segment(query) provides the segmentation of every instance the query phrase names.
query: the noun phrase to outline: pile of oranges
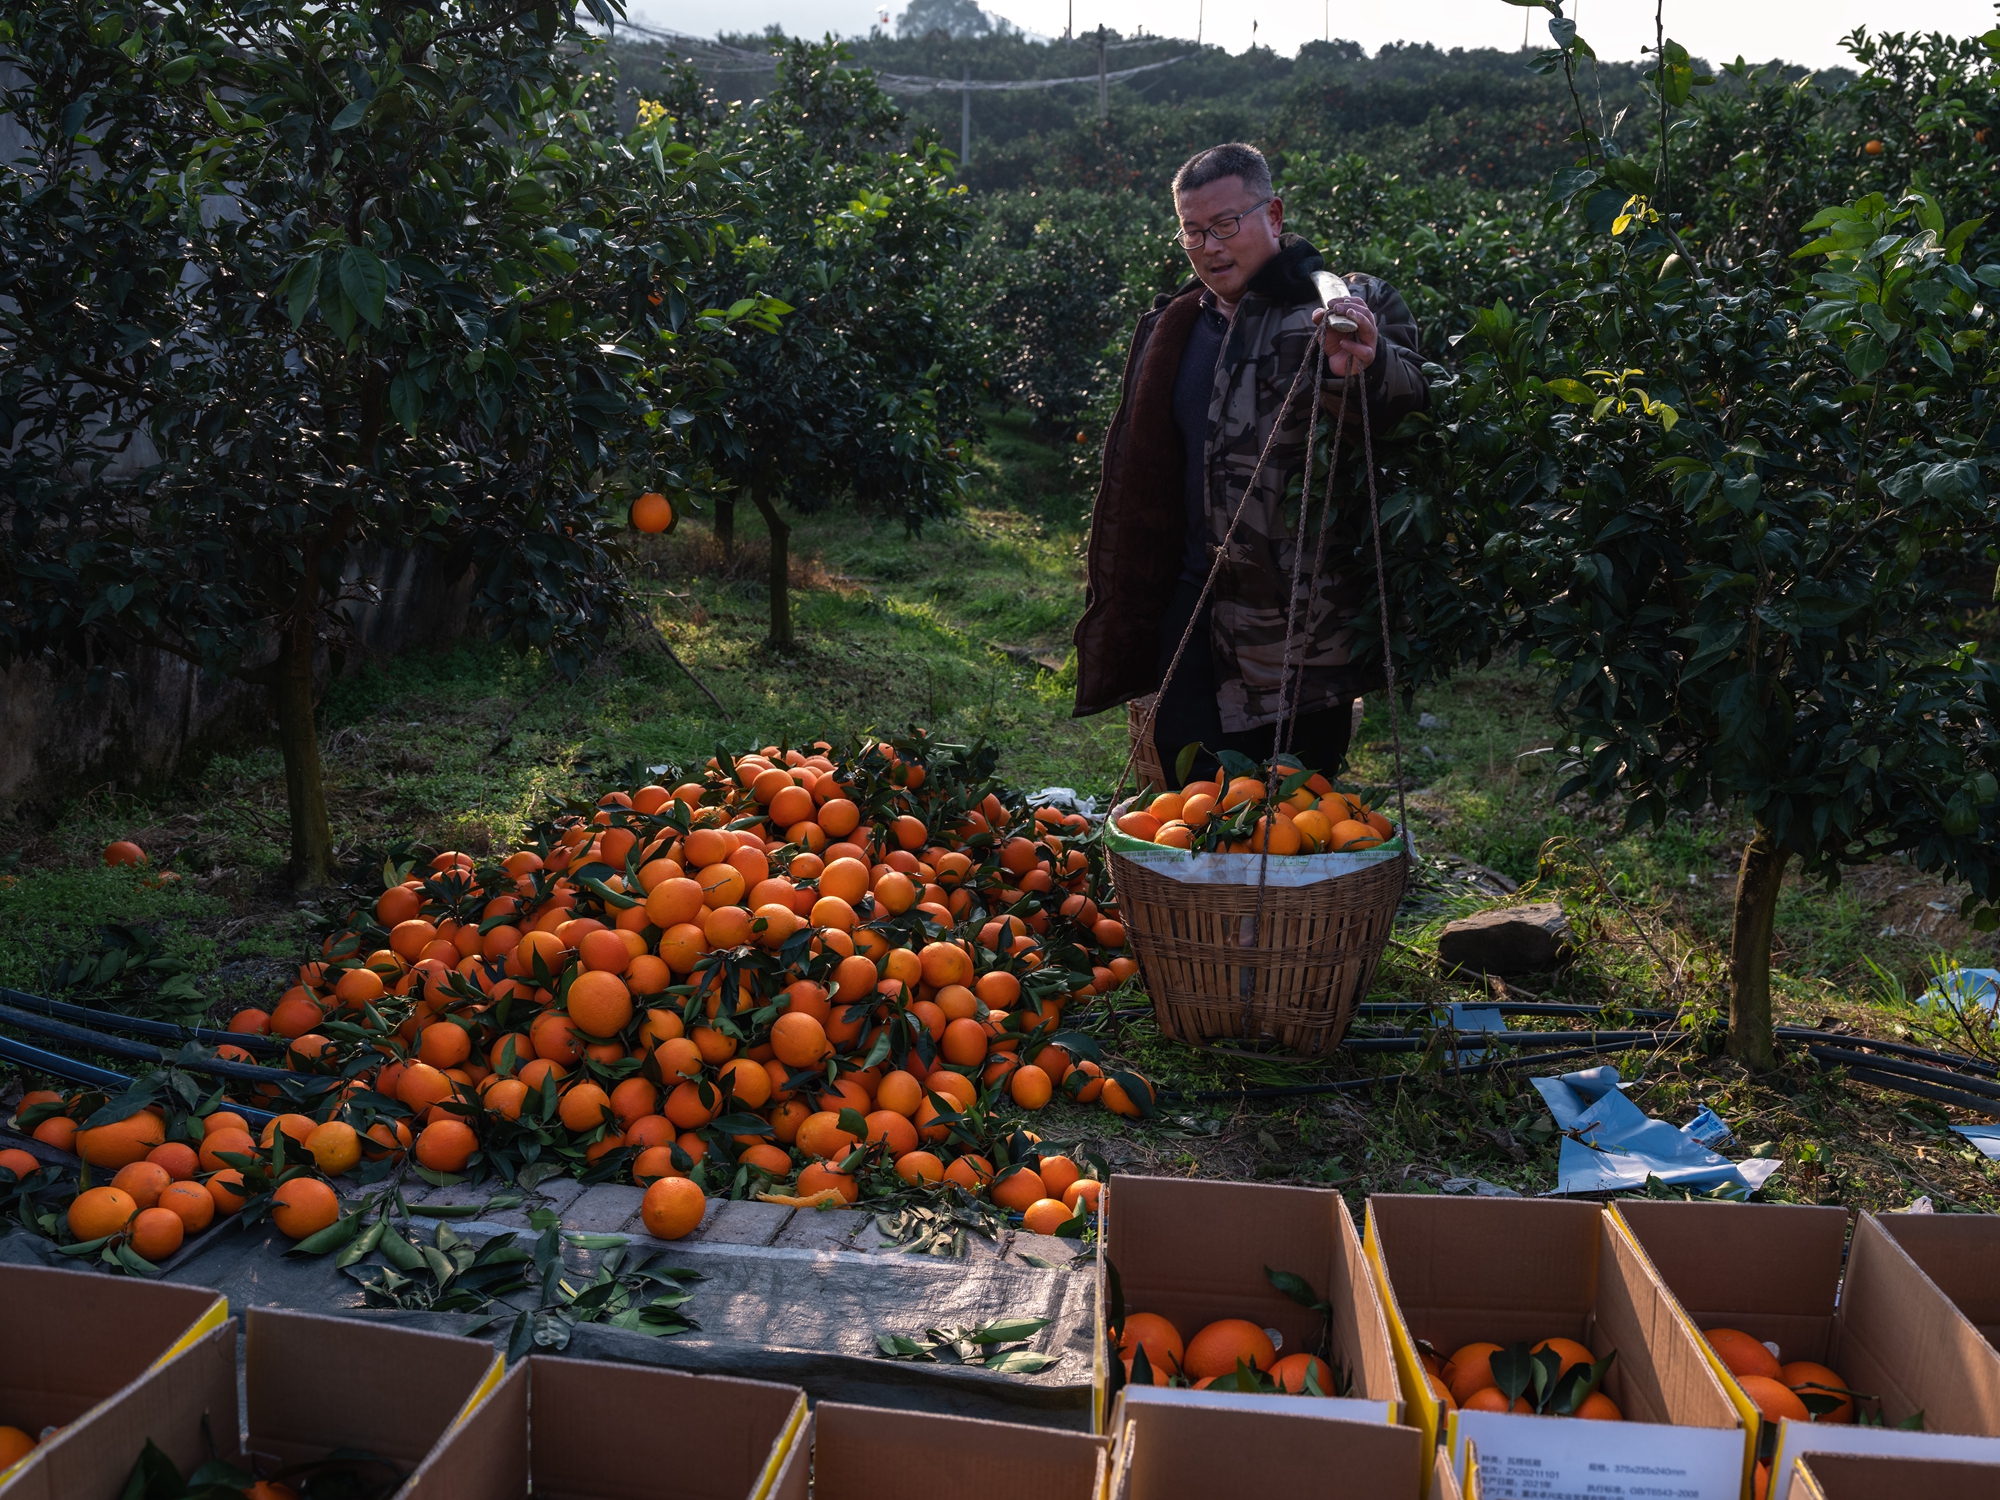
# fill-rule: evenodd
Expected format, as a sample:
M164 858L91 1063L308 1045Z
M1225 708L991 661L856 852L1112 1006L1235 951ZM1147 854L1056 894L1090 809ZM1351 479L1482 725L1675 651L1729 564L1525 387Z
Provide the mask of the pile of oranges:
M1576 1401L1571 1399L1598 1363L1587 1347L1572 1339L1557 1337L1510 1346L1478 1341L1461 1347L1448 1359L1442 1359L1427 1345L1419 1350L1433 1396L1448 1410L1529 1413L1572 1416L1592 1420L1623 1420L1619 1406L1601 1391L1593 1389ZM1538 1393L1533 1386L1509 1400L1491 1366L1494 1355L1525 1355L1544 1364L1544 1378Z
M1782 1363L1770 1346L1737 1329L1722 1327L1704 1331L1704 1338L1767 1420L1774 1423L1781 1419L1847 1424L1857 1421L1854 1394L1838 1374L1825 1364L1802 1360Z
M318 1135L322 1146L353 1127L289 1115L272 1120L256 1138L243 1115L218 1109L205 1116L185 1115L171 1125L166 1109L151 1105L112 1123L79 1129L76 1115L88 1117L104 1096L36 1090L25 1093L12 1123L44 1143L75 1152L87 1168L109 1173L109 1181L75 1191L61 1217L77 1247L121 1249L155 1265L171 1257L187 1239L257 1200L279 1230L297 1241L330 1226L339 1216L338 1198L332 1187L307 1166L316 1159L305 1135ZM38 1186L43 1164L27 1151L0 1149L0 1165L17 1185ZM271 1147L281 1129L295 1146L289 1171Z
M1223 781L1191 781L1181 791L1160 793L1143 807L1124 812L1115 819L1119 832L1138 840L1191 851L1293 855L1359 851L1377 847L1393 835L1393 824L1352 795L1340 793L1320 774L1280 764L1275 799L1270 772L1235 776Z
M1222 1388L1326 1396L1337 1394L1333 1368L1319 1356L1300 1351L1280 1358L1268 1332L1249 1320L1231 1317L1208 1323L1187 1340L1170 1320L1153 1312L1128 1313L1120 1335L1119 1352L1127 1383L1190 1385L1196 1389Z
M648 1188L646 1222L685 1234L701 1221L701 1194L848 1202L949 1182L1048 1231L1093 1209L1098 1182L1002 1116L1045 1109L1058 1095L1135 1118L1151 1111L1153 1087L1137 1075L1099 1065L1091 1038L1062 1028L1064 1009L1111 991L1136 974L1088 820L1001 795L989 752L941 744L920 733L894 743L864 741L844 755L828 743L711 760L699 780L611 792L541 825L521 848L488 863L456 851L387 870L326 932L321 950L271 1008L239 1012L230 1030L286 1038L285 1067L317 1078L253 1086L268 1108L292 1108L275 1123L323 1176L383 1174L407 1152L430 1174L572 1170L590 1181L621 1174ZM131 1226L158 1207L116 1180L73 1229ZM80 1151L87 1143L66 1114L37 1122L36 1137ZM221 1046L217 1056L253 1064L247 1048Z

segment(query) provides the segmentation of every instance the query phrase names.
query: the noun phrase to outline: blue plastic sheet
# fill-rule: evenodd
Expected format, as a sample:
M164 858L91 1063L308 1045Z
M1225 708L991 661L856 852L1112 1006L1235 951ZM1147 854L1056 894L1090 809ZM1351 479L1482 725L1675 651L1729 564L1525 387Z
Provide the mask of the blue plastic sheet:
M1688 1132L1645 1114L1622 1093L1619 1071L1610 1065L1532 1080L1563 1134L1555 1195L1640 1189L1654 1176L1671 1186L1705 1190L1734 1186L1746 1195L1756 1190L1782 1165L1778 1160L1756 1158L1739 1163L1715 1153ZM1723 1123L1710 1113L1689 1123L1696 1128Z
M1920 1004L1936 1005L1951 1001L1963 1004L1979 1004L1991 1009L2000 1004L2000 969L1957 969L1938 976L1920 997Z

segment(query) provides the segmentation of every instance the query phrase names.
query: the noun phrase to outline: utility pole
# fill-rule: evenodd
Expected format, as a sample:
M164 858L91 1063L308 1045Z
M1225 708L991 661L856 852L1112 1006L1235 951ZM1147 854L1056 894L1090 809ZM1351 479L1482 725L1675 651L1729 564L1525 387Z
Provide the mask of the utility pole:
M969 167L971 158L970 135L971 124L970 117L970 88L961 88L962 111L961 132L961 176ZM969 83L969 63L962 63L962 80Z
M1106 35L1104 26L1100 24L1098 31L1100 87L1100 122L1108 125L1108 86L1106 72Z
M1198 0L1197 46L1200 47L1205 16L1205 0Z
M1073 0L1069 0L1068 10L1064 38L1066 43L1073 42L1074 37L1073 22L1073 11L1074 7Z

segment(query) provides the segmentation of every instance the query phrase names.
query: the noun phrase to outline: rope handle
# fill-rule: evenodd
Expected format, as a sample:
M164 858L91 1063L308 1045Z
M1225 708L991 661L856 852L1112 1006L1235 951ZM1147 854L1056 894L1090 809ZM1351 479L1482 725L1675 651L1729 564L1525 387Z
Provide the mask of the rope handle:
M1323 354L1318 350L1302 361L1216 552L1188 622L1123 764L1109 803L1112 811L1119 805L1142 744L1150 742L1160 703L1185 654L1252 493L1308 370L1323 370ZM1409 855L1416 856L1404 797L1399 709L1395 699L1396 676L1387 605L1386 576L1380 529L1379 502L1372 452L1372 426L1364 383L1360 402L1366 474L1370 499L1370 517L1380 605L1386 688L1389 694L1399 824ZM1292 584L1289 596L1280 721L1275 735L1269 791L1274 793L1276 755L1288 752L1295 719L1296 688L1291 666L1293 650L1313 447L1318 425L1317 399L1308 426ZM1335 477L1348 405L1344 392L1337 415L1312 576L1317 581L1323 559ZM1323 270L1311 278L1324 308L1334 300L1350 294L1344 280ZM1314 341L1317 346L1326 327L1352 332L1352 320L1330 313ZM1316 383L1315 398L1325 389L1324 373ZM1269 833L1263 858L1269 858ZM1260 861L1260 910L1263 867Z

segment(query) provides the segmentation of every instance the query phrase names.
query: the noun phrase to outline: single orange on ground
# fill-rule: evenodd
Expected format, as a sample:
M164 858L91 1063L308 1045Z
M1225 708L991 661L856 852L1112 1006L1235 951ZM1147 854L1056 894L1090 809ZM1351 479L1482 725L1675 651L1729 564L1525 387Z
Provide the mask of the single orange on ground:
M198 1182L182 1181L171 1184L161 1195L157 1207L169 1210L181 1217L186 1235L199 1234L212 1223L216 1213L216 1202L207 1188Z
M163 1167L175 1181L191 1181L199 1167L199 1159L195 1148L184 1142L173 1141L154 1148L148 1155L146 1159Z
M992 1201L999 1207L1024 1211L1036 1202L1049 1196L1046 1186L1039 1174L1031 1168L1019 1166L993 1182L991 1192Z
M836 1192L845 1202L854 1203L859 1197L859 1185L852 1176L841 1172L826 1162L814 1162L801 1170L797 1182L797 1196L808 1197L829 1190Z
M225 1168L211 1174L206 1180L205 1185L212 1198L217 1211L224 1216L232 1215L241 1210L249 1199L242 1172L234 1168Z
M106 1186L88 1189L78 1195L68 1208L67 1219L69 1228L78 1241L94 1240L122 1231L138 1211L138 1205L129 1194L115 1187Z
M433 1171L453 1173L463 1170L478 1147L478 1139L472 1129L461 1120L448 1117L434 1120L425 1126L416 1139L415 1152L419 1164Z
M154 1162L141 1160L123 1167L113 1177L111 1186L127 1193L142 1211L156 1205L161 1194L174 1180L165 1168Z
M1705 1330L1703 1335L1718 1357L1731 1373L1739 1378L1752 1375L1778 1381L1781 1374L1780 1362L1762 1342L1739 1330L1727 1327Z
M1028 1232L1047 1236L1052 1235L1071 1218L1071 1211L1058 1199L1044 1197L1030 1204L1024 1211L1023 1226Z
M148 859L144 851L137 843L127 840L119 840L108 843L103 852L104 863L111 867L144 865Z
M339 1200L333 1189L323 1181L309 1177L295 1177L281 1184L273 1194L271 1219L281 1233L294 1240L301 1240L332 1225L339 1218Z
M174 1254L181 1246L186 1234L186 1226L182 1218L172 1208L155 1206L141 1209L132 1222L128 1242L133 1251L145 1260L158 1264Z
M1094 1213L1098 1210L1103 1184L1098 1179L1078 1179L1062 1191L1061 1198L1065 1205L1073 1208L1076 1202L1080 1200L1086 1203L1089 1212Z
M165 1126L157 1116L143 1110L125 1119L95 1128L79 1130L75 1137L74 1150L91 1166L115 1169L144 1159L152 1149L165 1142Z
M661 1240L679 1240L699 1227L706 1211L706 1200L701 1190L691 1179L684 1177L662 1177L647 1188L641 1206L641 1219L648 1233Z
M329 1121L316 1127L304 1142L305 1149L312 1156L320 1171L330 1176L342 1175L359 1164L362 1153L359 1134L353 1126L343 1121Z

